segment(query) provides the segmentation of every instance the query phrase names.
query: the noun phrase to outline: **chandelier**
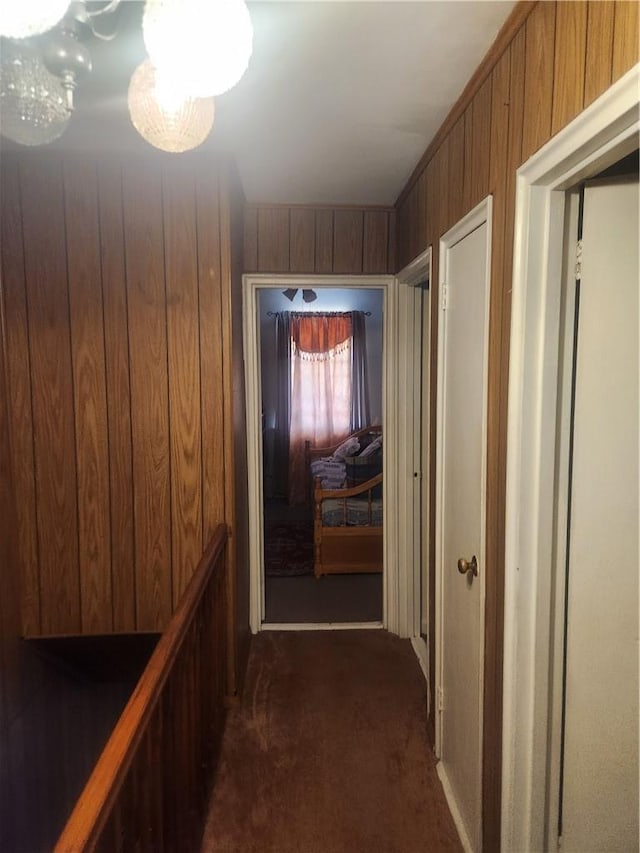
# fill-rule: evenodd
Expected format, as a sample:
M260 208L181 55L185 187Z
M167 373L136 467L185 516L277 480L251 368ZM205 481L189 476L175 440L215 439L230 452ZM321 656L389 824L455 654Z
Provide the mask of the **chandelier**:
M244 0L146 0L143 13L143 38L149 57L133 72L128 91L128 107L132 125L147 142L163 151L180 152L197 147L209 136L214 120L214 97L226 92L240 80L247 68L252 50L252 28L250 15ZM4 0L0 13L0 35L3 41L0 68L0 134L23 145L43 145L60 137L68 125L74 109L74 94L79 81L92 70L91 56L85 41L93 37L109 41L117 35L117 24L108 35L98 28L98 20L109 20L123 1L96 2L60 0Z

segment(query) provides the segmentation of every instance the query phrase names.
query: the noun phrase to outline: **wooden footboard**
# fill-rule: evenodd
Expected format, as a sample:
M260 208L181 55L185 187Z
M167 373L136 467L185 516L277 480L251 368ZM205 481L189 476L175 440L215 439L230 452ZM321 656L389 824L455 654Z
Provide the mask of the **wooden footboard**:
M314 493L314 573L317 578L327 574L383 572L383 525L375 523L373 491L382 484L383 475L379 474L364 483L351 488L335 490L322 490L320 478L316 478ZM342 506L343 515L340 526L325 526L323 522L322 507L323 501L331 499L338 501L338 506ZM347 526L348 508L347 500L351 498L358 498L362 500L365 523L360 526Z

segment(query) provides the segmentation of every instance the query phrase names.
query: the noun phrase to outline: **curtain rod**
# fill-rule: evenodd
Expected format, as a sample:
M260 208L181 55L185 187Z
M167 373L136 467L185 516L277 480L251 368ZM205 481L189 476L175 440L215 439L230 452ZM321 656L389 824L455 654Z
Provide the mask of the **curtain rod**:
M320 313L320 314L333 313L331 312L314 312L310 311L308 312L293 312L296 313L309 314ZM279 312L268 311L266 316L272 317L276 316ZM365 312L359 312L367 316L371 316L372 311L367 311ZM347 312L332 312L334 313L352 313L348 311Z

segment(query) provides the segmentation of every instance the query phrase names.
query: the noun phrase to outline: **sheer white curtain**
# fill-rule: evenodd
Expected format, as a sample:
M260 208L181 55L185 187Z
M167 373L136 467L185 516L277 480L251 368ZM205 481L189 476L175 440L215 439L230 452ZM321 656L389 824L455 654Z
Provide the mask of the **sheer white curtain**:
M333 444L350 432L352 413L353 358L353 327L351 313L335 314L313 314L291 315L291 383L289 447L289 503L303 503L307 496L308 473L305 469L305 441L309 440L313 446L325 446Z

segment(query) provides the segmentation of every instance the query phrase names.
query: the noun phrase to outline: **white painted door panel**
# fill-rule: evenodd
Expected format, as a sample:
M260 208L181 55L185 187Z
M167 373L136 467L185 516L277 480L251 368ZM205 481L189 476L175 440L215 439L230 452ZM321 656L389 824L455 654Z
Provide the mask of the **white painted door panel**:
M638 850L638 579L639 569L638 518L639 307L638 222L639 197L637 183L596 184L585 189L583 229L583 251L576 360L572 490L568 564L564 768L562 796L562 850L574 853Z
M471 846L479 851L481 842L482 693L483 609L483 532L485 413L486 378L485 373L486 310L488 297L487 266L487 223L485 222L448 249L446 259L446 308L440 315L441 322L443 370L440 375L442 400L440 460L442 465L440 498L441 648L441 678L443 703L440 750L442 768ZM474 555L478 560L479 577L458 572L459 557L471 561Z

